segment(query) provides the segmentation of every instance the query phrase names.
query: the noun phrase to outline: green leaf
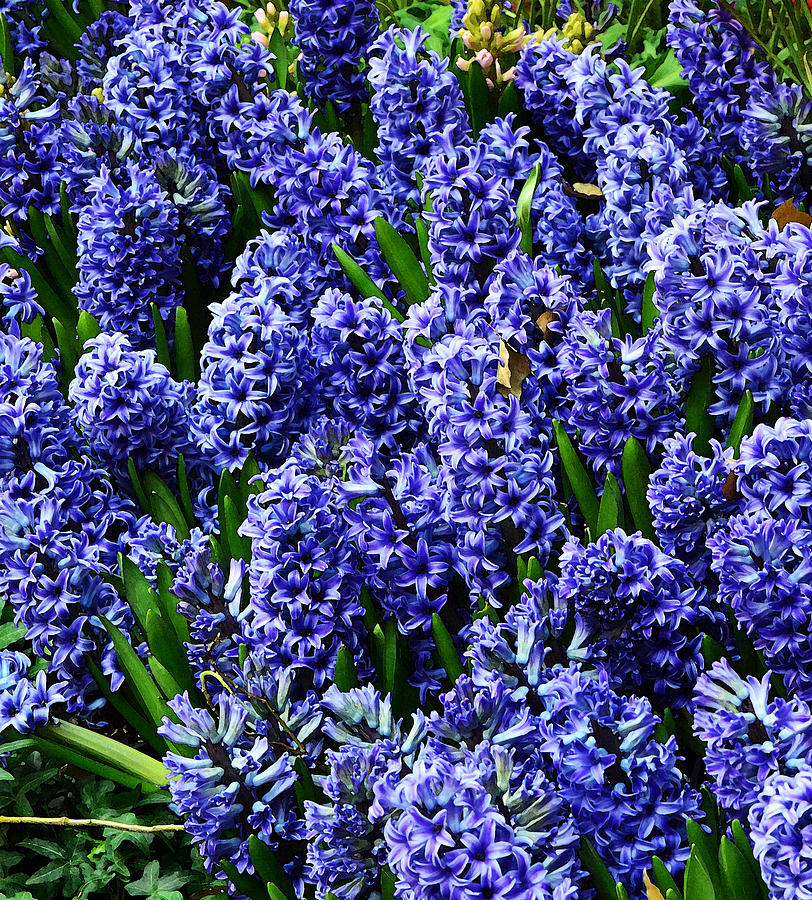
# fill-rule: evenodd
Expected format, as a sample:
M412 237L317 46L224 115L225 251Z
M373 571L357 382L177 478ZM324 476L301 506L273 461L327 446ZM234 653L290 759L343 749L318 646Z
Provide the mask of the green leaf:
M615 529L620 524L623 510L621 489L615 476L610 472L606 478L603 492L601 496L596 529L593 539L597 540L605 532Z
M383 866L381 870L381 888L382 900L394 900L395 895L396 879L388 866Z
M588 473L563 426L559 421L555 420L553 424L553 429L559 451L562 467L566 474L577 502L591 533L595 534L598 527L599 505L596 492Z
M174 352L174 373L176 378L181 381L188 381L194 383L196 379L197 356L194 350L194 345L187 310L182 306L177 306L175 314Z
M754 419L754 400L752 392L748 388L742 397L733 422L731 428L726 445L733 448L736 456L739 456L742 440L751 433Z
M719 853L719 862L722 880L727 900L750 900L753 896L753 875L751 867L737 847L727 837L723 835L720 842Z
M334 675L334 682L341 692L346 692L358 686L358 682L357 673L352 654L348 647L342 644L339 649L337 654Z
M190 532L185 517L177 500L172 492L163 480L153 472L147 471L143 477L143 484L149 498L154 517L157 521L167 523L175 529L179 542L189 539Z
M151 515L152 511L147 495L143 487L140 476L138 472L133 459L129 457L127 463L128 472L136 499L143 513Z
M13 44L5 15L0 13L0 57L2 57L3 67L6 72L13 76L15 73L15 62Z
M382 217L377 217L373 223L377 240L384 257L392 272L405 293L409 303L423 303L429 295L430 289L428 279L419 262L409 245L393 226Z
M80 350L84 350L86 342L96 337L101 333L101 329L96 319L86 311L84 310L80 312L77 326L78 342Z
M0 250L0 258L17 270L26 271L37 294L37 300L48 315L70 329L74 328L78 318L78 314L76 306L59 296L52 288L47 280L34 264L21 256L8 246Z
M746 177L741 166L738 163L733 166L732 173L732 185L736 190L739 205L743 202L754 199L755 195L753 190L747 181Z
M161 692L167 700L172 700L177 696L183 693L183 689L173 677L166 667L154 656L150 654L148 659L152 676L159 688Z
M122 743L97 732L72 723L54 720L42 728L37 732L36 738L41 737L66 749L85 754L137 779L159 787L167 782L167 773L162 763ZM84 767L80 757L76 764L80 767Z
M616 894L617 900L630 900L629 895L626 889L623 884L618 882L616 885Z
M195 513L186 471L185 460L184 456L181 452L178 456L177 467L178 491L179 499L183 514L187 523L191 527L195 526L196 520Z
M478 136L485 125L490 121L492 112L492 98L483 69L478 63L473 61L468 71L467 76L463 75L463 80L467 86L466 98L468 102L468 110L474 137Z
M537 161L533 167L529 176L522 188L518 198L516 211L517 219L521 234L521 249L527 254L532 254L533 248L532 217L532 203L540 178L541 170L540 165Z
M711 840L702 827L694 819L687 819L686 826L688 840L693 848L692 852L697 854L717 896L722 896L721 882L718 867L718 854L711 845Z
M63 237L59 232L50 215L44 215L43 219L46 232L50 241L50 244L57 255L62 265L64 272L68 279L69 285L74 286L78 280L78 272L76 266L76 250L75 245L68 248Z
M651 475L651 467L644 447L634 436L630 436L625 444L622 456L622 471L626 496L635 526L645 537L656 542L656 535L654 531L651 512L646 494L648 489Z
M109 680L92 659L88 657L86 661L91 674L104 697L122 716L129 725L149 744L152 749L161 754L165 753L166 745L162 738L158 735L155 727L150 721L123 698L121 691L112 691Z
M157 593L153 590L146 577L131 559L119 552L118 557L119 567L124 587L125 597L140 627L146 634L147 615L150 610L160 613L159 597Z
M174 720L174 716L162 697L153 679L129 642L117 627L104 617L100 616L100 620L109 634L118 658L119 665L136 695L142 703L149 717L156 726L160 726L165 715Z
M156 304L152 303L151 308L155 335L156 351L156 357L158 362L171 372L172 366L168 340L164 323L164 321Z
M52 14L59 29L67 37L71 44L75 44L82 35L81 29L67 11L61 0L45 0L46 5Z
M187 620L177 611L177 599L171 590L173 580L173 576L166 562L162 560L156 564L156 576L158 583L158 590L157 595L161 614L166 623L171 626L181 645L189 640L189 629Z
M266 887L256 878L239 872L232 864L224 860L220 860L219 863L231 883L236 887L238 891L246 895L252 900L268 900L269 893Z
M391 618L386 621L384 633L383 662L383 693L391 695L395 689L395 682L397 666L397 627L394 619Z
M432 281L432 277L431 256L429 248L429 235L426 223L422 217L418 216L415 222L415 229L419 245L422 262L430 281Z
M708 457L711 453L709 440L713 436L715 425L713 417L708 411L708 407L713 403L715 395L715 387L713 383L714 363L712 356L708 354L702 357L699 370L694 376L691 387L686 399L686 428L688 433L692 432L696 435L693 442L693 449L701 455Z
M654 272L649 272L645 283L642 301L642 311L641 316L643 333L650 331L655 321L660 315L660 311L654 301L654 297L656 290Z
M4 650L17 641L24 638L26 631L25 627L16 625L11 622L7 622L0 625L0 651Z
M248 844L250 855L257 875L269 886L273 885L279 892L280 896L286 900L292 900L295 896L295 892L284 869L277 856L267 845L258 839L255 835L250 835Z
M75 339L72 326L65 326L58 319L54 319L53 324L59 350L62 372L61 372L63 388L66 392L69 385L73 379L78 359Z
M753 874L754 883L757 884L762 897L766 900L768 893L762 877L760 867L754 856L752 847L739 820L734 820L731 824L730 828L733 838L734 844L750 867Z
M381 290L357 262L350 257L338 244L332 244L332 250L343 271L351 283L364 298L378 298L382 304L399 323L405 321L405 317L385 296Z
M652 856L652 870L654 877L653 879L662 892L668 895L668 891L672 890L680 900L682 900L682 895L673 877L661 859L657 856Z
M221 536L227 543L231 558L250 561L251 555L251 548L250 541L239 534L239 529L244 521L244 517L237 507L233 499L229 496L225 496L222 501L220 519Z
M580 858L584 867L590 875L597 894L600 900L617 900L616 883L605 864L588 838L582 836L580 846Z
M167 623L159 613L152 609L147 612L146 626L147 642L153 657L159 662L176 683L171 689L178 688L168 699L172 699L178 694L183 692L182 682L189 682L189 665L187 656L174 631ZM157 683L161 686L160 682L156 676Z
M463 667L457 650L449 631L436 611L432 614L431 625L432 632L439 659L451 681L455 682L463 672Z
M716 896L710 876L702 861L700 853L696 851L696 847L692 844L692 851L685 868L684 885L686 897L690 900L716 900Z

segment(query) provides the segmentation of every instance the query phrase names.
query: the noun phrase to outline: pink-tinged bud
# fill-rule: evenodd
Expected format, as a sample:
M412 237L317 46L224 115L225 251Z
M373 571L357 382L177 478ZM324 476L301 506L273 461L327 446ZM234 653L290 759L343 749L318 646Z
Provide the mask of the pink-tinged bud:
M493 30L492 25L488 22L485 23L480 26L480 34L483 41L488 42L490 41L493 35Z
M269 41L268 35L261 32L252 32L252 39L257 43L266 49L268 47Z
M490 51L485 48L476 53L475 58L477 63L485 70L490 69L494 62L494 58Z
M517 67L513 66L507 70L502 76L502 81L514 81L516 73L516 68Z
M254 16L256 21L260 26L264 26L268 19L264 9L260 8L254 12Z
M464 58L460 56L457 60L456 64L459 70L463 72L469 72L471 64L472 61Z
M279 13L279 29L282 35L284 35L290 20L290 16L288 11L284 10Z

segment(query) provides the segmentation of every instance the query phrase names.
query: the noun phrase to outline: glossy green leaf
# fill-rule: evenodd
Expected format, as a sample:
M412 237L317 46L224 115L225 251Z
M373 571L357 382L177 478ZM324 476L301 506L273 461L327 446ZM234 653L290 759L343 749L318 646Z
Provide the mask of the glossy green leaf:
M250 835L249 840L249 851L256 875L260 878L269 886L274 886L283 900L294 900L296 894L278 857L269 846L260 841L255 835Z
M166 744L158 734L155 725L123 698L122 691L112 691L108 678L90 657L86 657L86 662L93 678L102 694L109 703L153 750L162 755L166 749Z
M715 893L718 897L722 895L721 882L719 870L718 853L712 843L711 839L702 826L693 819L688 819L686 823L686 829L689 843L693 846L693 853L697 854L705 871L707 872Z
M580 846L580 858L583 865L590 876L594 887L600 900L617 900L616 883L605 864L588 838L582 836Z
M667 896L669 890L673 891L680 900L682 900L682 895L675 880L661 859L657 856L652 856L652 870L653 880L662 892Z
M383 866L381 872L381 890L382 900L394 900L396 881L394 876L388 866Z
M753 874L750 866L735 844L723 835L720 842L719 853L719 863L724 890L727 900L750 900L753 896Z
M0 625L0 651L4 650L17 641L25 637L26 631L26 627L16 625L12 622L7 622Z
M692 845L692 851L685 868L684 885L685 896L690 900L716 900L716 895L711 878L702 861L700 853L694 851L696 846Z
M439 659L451 681L455 682L463 672L463 666L458 651L448 630L438 613L433 613L431 622L432 634Z
M177 689L176 694L182 693L183 689L188 686L189 676L189 662L183 647L178 640L175 631L156 610L150 609L146 617L146 628L147 642L153 657L163 666L176 683ZM156 681L161 685L156 676Z
M694 432L695 436L693 443L694 450L701 455L710 456L710 439L713 435L715 427L713 416L708 412L708 407L712 405L715 397L715 387L713 383L714 365L713 358L709 355L705 355L701 361L699 370L695 374L688 394L686 398L686 428L688 433Z
M174 719L174 715L163 699L155 683L141 660L127 639L116 626L104 617L100 615L100 620L110 636L121 668L131 687L142 703L149 718L156 726L160 725L164 716L168 716Z
M78 280L78 273L75 247L70 239L63 237L50 215L43 215L44 225L50 244L60 261L71 285L75 285Z
M151 507L145 490L133 459L130 457L127 462L127 468L134 494L142 512L146 514L151 514Z
M751 434L753 425L755 406L752 392L748 388L742 397L725 446L734 448L735 456L739 455L742 441L745 437Z
M622 472L626 496L635 526L647 538L655 542L656 538L653 526L652 517L647 497L647 492L651 475L651 467L643 445L632 435L625 444L622 456Z
M80 312L77 326L78 344L80 351L83 351L86 343L90 340L96 337L101 333L101 329L96 319L86 311L84 310Z
M623 507L621 489L615 476L610 472L606 478L600 501L596 531L594 535L595 540L606 532L614 529L621 524Z
M49 316L59 321L70 330L74 327L78 319L78 313L74 302L62 298L55 292L47 280L34 264L22 257L9 247L0 250L0 259L19 271L26 271L37 294L37 301Z
M130 790L137 788L149 790L155 790L154 785L128 773L123 772L119 769L92 758L85 753L73 750L56 742L45 739L41 730L31 738L31 744L43 757L71 765L77 769L102 778L107 779Z
M596 533L598 525L599 503L595 489L584 465L574 447L562 424L556 420L553 424L553 429L559 451L562 467L565 472L574 495L592 535Z
M380 289L364 270L341 248L337 244L333 244L332 249L342 269L352 284L364 298L376 298L381 301L382 306L387 309L394 319L399 322L405 321L405 317L385 296Z
M358 682L357 673L352 653L347 646L342 644L337 653L334 676L334 681L337 687L343 692L349 691L353 688L358 686Z
M168 371L172 372L172 365L168 340L165 327L164 321L156 304L152 303L151 308L155 337L156 351L156 357L158 362L165 367Z
M397 663L397 627L394 619L391 618L386 621L384 632L383 665L383 676L382 680L383 690L384 694L391 694L395 691Z
M166 562L161 559L156 565L156 579L158 583L158 589L157 593L161 616L172 629L181 645L189 640L189 628L187 620L177 611L177 599L172 592L173 575Z
M523 186L518 198L516 211L517 219L521 234L521 249L528 254L532 254L533 248L532 219L532 203L540 178L541 168L538 161L533 167L527 180Z
M156 520L167 523L175 529L179 541L183 541L189 539L190 531L182 510L176 498L164 481L153 472L149 471L143 475L142 482Z
M625 887L622 883L616 883L616 894L617 900L630 900L629 895Z
M55 23L58 27L72 44L76 44L82 34L82 30L76 22L68 12L61 0L45 0L45 4L54 17Z
M154 655L150 654L148 658L151 673L153 678L164 697L168 700L172 700L177 696L183 693L183 689L173 677L169 671Z
M642 300L642 311L641 316L643 333L648 332L652 328L655 321L660 315L660 311L654 301L654 297L656 290L654 272L649 272L647 276L644 288Z
M471 65L467 75L462 75L467 87L466 98L468 102L468 110L474 136L478 136L482 129L491 120L493 103L491 92L487 84L484 72L481 66L474 62Z
M407 242L387 220L379 216L374 222L375 234L382 253L393 274L404 291L409 303L422 303L428 298L430 290L428 279L420 263Z
M159 786L165 785L167 778L167 773L162 763L131 747L95 731L70 723L56 719L40 729L38 735L54 743L101 761L140 780Z
M0 57L2 57L3 67L6 72L13 76L15 73L15 62L13 44L5 15L0 12Z
M194 350L194 345L187 310L182 306L178 306L175 313L174 352L174 373L176 378L194 383L196 378L197 357Z
M142 630L146 633L147 615L151 609L160 615L160 603L158 595L151 586L146 577L131 559L119 552L118 557L119 567L124 587L125 598Z
M73 379L78 359L76 344L72 326L65 326L58 320L54 318L53 323L60 355L62 386L66 393L70 383Z
M758 886L761 897L767 900L768 893L762 877L760 867L754 856L752 847L747 837L741 824L737 819L731 823L730 830L733 837L734 844L750 867L753 874L753 883Z
M181 452L178 456L177 467L178 491L178 498L185 520L190 527L194 527L196 523L196 518L187 475L184 455Z
M422 217L418 216L415 222L415 228L422 261L430 283L433 283L432 274L431 256L429 248L429 235L426 223Z
M220 860L219 864L230 881L238 891L250 898L250 900L268 900L269 894L266 886L255 877L240 872L230 863L225 860Z

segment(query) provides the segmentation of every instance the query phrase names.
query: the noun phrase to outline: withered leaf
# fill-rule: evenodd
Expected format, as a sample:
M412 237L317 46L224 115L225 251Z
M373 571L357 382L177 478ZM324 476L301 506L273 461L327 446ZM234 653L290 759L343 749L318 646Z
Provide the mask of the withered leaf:
M738 491L737 476L735 471L730 471L724 483L722 490L723 496L728 500L733 500L740 496Z
M557 313L546 309L536 320L536 325L541 331L545 339L547 339L549 331L549 326L554 322L559 321Z
M648 872L644 872L644 883L646 888L648 900L665 900L664 896L660 890L654 885L649 877Z
M780 230L783 230L788 224L793 222L801 224L807 227L812 227L812 215L801 211L797 208L794 202L794 198L790 198L775 209L771 218L777 222Z
M514 349L500 339L499 352L501 362L497 370L497 382L500 390L505 397L512 393L516 398L521 398L523 382L531 373L529 360L525 355Z
M565 195L581 200L587 200L594 201L602 199L604 195L602 191L598 185L589 183L576 182L571 185L564 182L563 187Z

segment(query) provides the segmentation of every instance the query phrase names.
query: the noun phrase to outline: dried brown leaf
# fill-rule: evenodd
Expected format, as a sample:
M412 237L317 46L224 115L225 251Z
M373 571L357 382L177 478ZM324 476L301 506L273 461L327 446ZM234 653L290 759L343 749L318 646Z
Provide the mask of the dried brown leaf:
M812 216L805 212L800 211L796 206L794 202L794 198L790 198L775 209L772 215L772 219L776 221L780 230L782 230L790 223L798 223L808 227L812 226Z
M497 383L504 396L512 394L518 398L521 398L523 382L531 373L529 360L525 355L514 349L500 339L499 352L501 362L497 370Z

